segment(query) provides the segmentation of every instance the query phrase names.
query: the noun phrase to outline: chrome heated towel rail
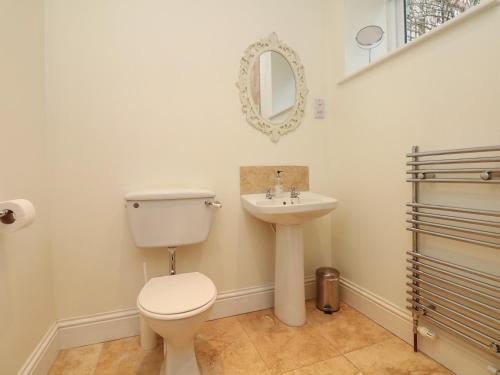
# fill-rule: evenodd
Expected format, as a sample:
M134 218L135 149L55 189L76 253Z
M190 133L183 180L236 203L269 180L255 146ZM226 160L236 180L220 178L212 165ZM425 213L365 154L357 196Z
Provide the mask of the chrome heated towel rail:
M415 145L408 155L408 182L412 183L412 201L407 204L407 230L412 232L412 250L407 252L408 304L413 316L414 350L418 351L417 328L423 319L427 322L478 347L487 351L498 358L500 354L500 274L492 274L429 255L433 250L426 247L425 254L422 253L421 236L432 236L489 248L495 253L500 247L500 211L432 204L421 202L420 183L448 183L493 185L500 184L500 146L496 146L422 152Z

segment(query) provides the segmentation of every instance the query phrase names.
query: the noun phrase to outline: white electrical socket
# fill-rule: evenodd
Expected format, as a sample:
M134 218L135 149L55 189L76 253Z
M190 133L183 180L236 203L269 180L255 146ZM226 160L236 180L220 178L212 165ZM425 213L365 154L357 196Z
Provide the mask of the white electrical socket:
M314 101L314 118L317 119L324 119L325 117L325 102L323 98L315 98Z
M418 333L420 333L422 336L427 338L431 340L435 340L437 336L436 333L427 327L423 326L419 326L417 329Z

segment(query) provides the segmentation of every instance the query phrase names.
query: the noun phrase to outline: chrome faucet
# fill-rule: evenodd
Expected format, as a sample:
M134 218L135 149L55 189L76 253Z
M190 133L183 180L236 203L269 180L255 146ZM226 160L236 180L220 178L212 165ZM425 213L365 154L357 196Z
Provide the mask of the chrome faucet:
M300 192L296 190L296 187L295 186L291 186L290 197L292 199L301 197L300 196Z
M268 188L266 192L266 194L265 198L268 199L272 199L273 197L272 193L271 192L271 188Z

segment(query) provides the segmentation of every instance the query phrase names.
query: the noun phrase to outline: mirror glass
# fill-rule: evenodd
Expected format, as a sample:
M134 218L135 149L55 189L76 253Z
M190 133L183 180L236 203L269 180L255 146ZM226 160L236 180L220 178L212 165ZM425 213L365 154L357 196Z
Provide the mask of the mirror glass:
M286 58L281 54L275 51L264 51L257 59L256 58L250 74L250 79L251 93L253 104L257 112L264 118L274 124L282 123L288 119L293 112L296 100L296 82L293 70Z
M379 26L374 25L370 25L363 28L358 32L356 36L356 40L361 47L368 48L372 48L379 44L381 41L384 33L383 29Z
M372 49L378 46L382 41L384 34L384 30L379 26L375 25L371 25L362 28L356 35L356 40L360 48L369 50L368 56L369 54L368 61L371 62L372 58Z

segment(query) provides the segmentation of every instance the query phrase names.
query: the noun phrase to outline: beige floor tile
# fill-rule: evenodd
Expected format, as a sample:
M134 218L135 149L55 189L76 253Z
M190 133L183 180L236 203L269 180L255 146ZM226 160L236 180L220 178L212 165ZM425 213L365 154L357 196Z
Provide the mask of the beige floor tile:
M319 317L317 312L310 312L311 317L310 320L316 324L322 336L329 340L338 351L344 354L356 350L390 339L394 337L391 333L354 309L342 303L340 311L330 315Z
M421 353L414 353L410 345L397 338L396 338L347 354L346 357L360 369L365 375L452 375L452 373Z
M310 366L304 367L300 369L285 373L287 375L363 375L352 363L342 356L339 356L334 358L324 361L316 363Z
M103 344L97 344L66 350L62 350L57 357L53 365L48 374L49 375L93 375L103 346Z
M154 350L148 351L144 351L140 346L139 337L133 337L125 339L107 342L103 344L100 358L94 375L158 375L163 359L162 344L158 345Z
M316 302L314 299L306 300L306 308L307 320L308 324L314 324L319 325L331 322L346 312L353 311L351 307L343 303L340 303L340 310L336 312L331 314L327 314L321 311L316 308Z
M313 325L307 324L302 327L289 327L282 323L273 315L272 310L265 310L243 315L238 318L243 327L257 349L264 361L273 374L280 373L296 369L337 356L339 353L325 338L320 335Z
M307 301L307 324L302 327L289 327L277 320L270 309L206 323L196 339L197 356L203 375L273 375L280 374L295 375L413 375L450 375L451 373L422 354L414 354L411 347L345 304L341 304L341 311L329 316L315 309L313 301ZM154 351L145 352L140 348L138 336L115 341L61 351L48 375L158 375L163 359L161 343ZM348 354L341 356L336 348Z
M199 365L202 371L203 375L249 375L260 374L265 375L269 373L265 364L238 321L237 318L227 318L206 323L196 340L196 352Z

